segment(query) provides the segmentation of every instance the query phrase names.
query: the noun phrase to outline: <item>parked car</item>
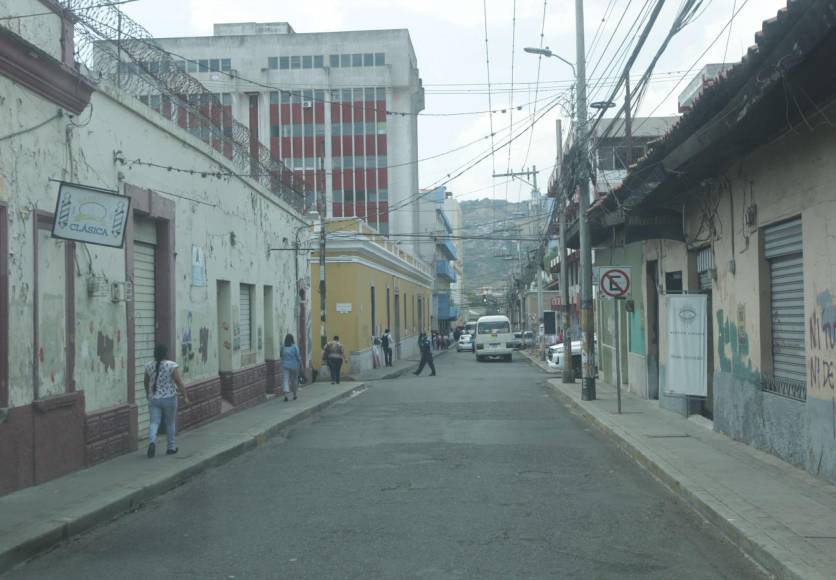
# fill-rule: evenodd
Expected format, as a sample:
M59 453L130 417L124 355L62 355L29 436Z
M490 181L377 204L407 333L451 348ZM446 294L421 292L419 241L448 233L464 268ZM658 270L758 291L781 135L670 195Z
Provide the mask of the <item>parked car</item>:
M462 334L459 339L457 346L457 352L467 351L472 353L474 345L473 346L472 336L469 334Z
M535 346L536 341L533 331L525 331L523 334L523 348L527 348Z
M513 340L513 348L516 350L520 350L523 346L523 332L515 332Z
M564 343L560 343L552 346L548 349L547 363L550 368L563 369L566 361ZM571 342L572 356L572 367L578 377L582 371L582 357L581 352L582 348L580 340L575 340ZM597 335L594 340L594 346L596 353L598 350Z

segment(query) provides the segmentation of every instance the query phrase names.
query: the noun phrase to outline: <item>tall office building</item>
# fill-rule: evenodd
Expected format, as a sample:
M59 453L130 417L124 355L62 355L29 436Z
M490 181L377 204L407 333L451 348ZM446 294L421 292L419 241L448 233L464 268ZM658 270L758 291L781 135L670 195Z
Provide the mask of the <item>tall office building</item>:
M312 33L296 33L288 23L273 23L216 23L213 36L155 39L161 47L172 54L176 66L183 68L216 94L234 118L248 127L253 137L268 145L272 155L301 176L308 204L325 212L326 218L359 217L383 234L419 232L418 214L417 115L424 107L424 95L415 55L407 29Z

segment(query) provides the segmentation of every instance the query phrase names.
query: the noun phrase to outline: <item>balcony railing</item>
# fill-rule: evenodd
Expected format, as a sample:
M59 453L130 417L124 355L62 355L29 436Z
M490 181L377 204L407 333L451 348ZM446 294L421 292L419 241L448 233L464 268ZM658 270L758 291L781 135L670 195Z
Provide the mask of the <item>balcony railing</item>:
M456 275L455 271L450 264L449 261L444 260L440 260L436 262L436 276L447 279L450 282L456 282Z
M456 248L454 243L448 239L437 239L436 245L442 252L447 260L457 260Z

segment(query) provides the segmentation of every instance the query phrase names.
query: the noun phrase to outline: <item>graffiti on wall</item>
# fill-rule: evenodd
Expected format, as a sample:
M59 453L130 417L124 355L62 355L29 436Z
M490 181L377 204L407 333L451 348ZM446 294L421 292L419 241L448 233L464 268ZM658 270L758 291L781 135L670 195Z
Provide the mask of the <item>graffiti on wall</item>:
M199 352L201 356L201 362L205 364L208 358L208 351L209 329L206 327L201 327L199 333Z
M183 374L188 374L191 369L191 362L194 358L194 355L192 345L192 321L193 319L191 311L187 311L186 322L181 336L180 351L180 362Z
M829 399L834 401L834 417L836 421L836 305L829 290L818 294L814 311L808 319L808 335L810 349L808 355L809 395L821 399ZM836 422L834 422L834 437L836 437Z
M115 369L114 339L107 335L106 335L99 331L97 335L97 356L104 366L106 371Z
M757 370L753 368L750 356L749 340L744 328L740 328L732 318L727 318L723 309L718 309L716 313L717 321L717 355L721 372L729 373L736 377L756 383L761 382Z

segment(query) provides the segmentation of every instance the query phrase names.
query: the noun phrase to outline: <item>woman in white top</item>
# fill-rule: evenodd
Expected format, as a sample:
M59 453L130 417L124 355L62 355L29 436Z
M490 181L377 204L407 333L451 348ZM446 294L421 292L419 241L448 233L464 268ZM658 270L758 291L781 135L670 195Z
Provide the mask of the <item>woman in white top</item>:
M154 354L155 360L146 364L144 382L148 404L150 419L148 436L149 440L147 456L153 459L156 448L156 439L161 420L165 420L167 440L167 454L171 455L176 454L178 450L175 444L175 439L178 389L183 396L185 405L190 405L190 400L179 372L177 363L166 359L167 353L167 346L159 344L155 347Z

